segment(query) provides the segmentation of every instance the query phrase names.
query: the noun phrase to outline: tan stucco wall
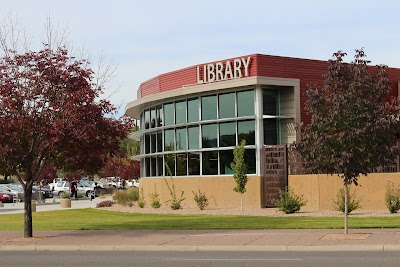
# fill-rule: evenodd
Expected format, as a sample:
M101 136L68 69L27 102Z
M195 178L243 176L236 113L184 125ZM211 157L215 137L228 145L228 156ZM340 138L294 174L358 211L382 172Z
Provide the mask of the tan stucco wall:
M228 208L240 207L240 194L232 191L236 184L232 176L214 176L210 177L182 177L166 178L171 187L175 184L176 194L178 198L183 190L184 194L183 208L197 208L192 191L198 193L199 188L202 193L205 193L209 200L209 208L222 207L230 207ZM164 178L157 178L150 177L140 179L140 190L143 189L143 192L147 205L150 205L149 194L156 191L159 194L162 205L167 205L170 203L164 203L168 200L172 198L168 189ZM249 208L261 208L262 202L262 179L258 176L248 176L249 180L246 186L246 193L243 194L243 206Z
M305 200L307 200L307 205L302 209L309 210L335 210L333 201L336 200L336 195L340 187L343 187L343 181L336 175L327 175L289 175L288 182L289 186L294 189L295 194L303 194ZM351 194L355 189L355 197L361 201L362 210L386 210L387 208L384 201L386 188L389 179L397 189L400 185L400 173L374 173L367 176L359 176L359 186L351 185L350 190Z

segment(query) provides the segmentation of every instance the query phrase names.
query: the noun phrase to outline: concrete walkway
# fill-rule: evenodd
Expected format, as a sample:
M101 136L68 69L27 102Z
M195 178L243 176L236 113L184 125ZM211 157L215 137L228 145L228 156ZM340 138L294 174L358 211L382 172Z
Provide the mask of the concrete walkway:
M400 251L400 229L374 229L350 230L348 235L344 235L341 229L333 230L170 230L98 230L66 231L33 231L34 238L24 239L22 231L0 231L0 251L33 250L66 251L177 251ZM97 198L92 201L85 199L73 200L71 208L94 208L97 203L104 200ZM14 205L8 204L0 209L0 214L23 213L23 203ZM48 204L44 205L37 205L37 212L48 210L60 209L60 204Z

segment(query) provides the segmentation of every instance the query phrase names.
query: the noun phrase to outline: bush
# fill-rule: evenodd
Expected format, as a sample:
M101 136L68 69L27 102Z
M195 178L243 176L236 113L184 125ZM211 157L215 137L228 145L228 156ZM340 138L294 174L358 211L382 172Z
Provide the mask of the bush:
M201 193L199 188L199 192L197 193L196 194L193 190L192 192L194 196L194 199L198 206L200 210L204 210L208 205L209 204L209 200L206 196L205 193Z
M336 202L334 199L334 204L336 208L336 210L343 212L345 212L345 190L342 188L340 188L336 196ZM348 213L359 208L361 208L360 202L361 201L357 199L355 195L355 189L352 194L349 191L348 208Z
M155 208L159 208L161 207L161 203L159 198L159 194L157 193L156 188L154 192L149 194L150 202L151 207Z
M288 187L284 188L286 189L280 191L279 195L279 199L277 202L277 206L279 209L287 214L292 214L290 213L298 212L302 206L303 206L307 203L303 199L303 195L298 196L297 194L296 196L292 188Z
M397 213L400 208L400 195L399 190L394 188L392 183L389 180L388 183L386 187L385 198L386 205L391 213Z
M97 208L106 207L111 207L114 203L115 202L111 200L107 200L105 201L99 202L96 206Z
M118 204L126 206L133 206L133 203L139 199L139 192L137 188L135 188L131 187L133 188L129 188L126 190L119 190L115 192L114 193L112 196L113 200Z
M166 203L170 202L170 205L171 209L176 210L181 209L181 202L186 199L184 197L183 199L184 191L181 191L181 194L179 198L177 197L174 183L173 182L172 178L171 177L172 185L173 186L170 186L166 178L164 179L165 181L171 196L171 199L167 200Z
M68 192L61 192L59 195L60 198L63 199L69 199L70 197L70 193Z
M140 208L144 208L144 207L146 203L145 199L144 198L143 188L141 188L139 196L139 200L137 201L138 205Z

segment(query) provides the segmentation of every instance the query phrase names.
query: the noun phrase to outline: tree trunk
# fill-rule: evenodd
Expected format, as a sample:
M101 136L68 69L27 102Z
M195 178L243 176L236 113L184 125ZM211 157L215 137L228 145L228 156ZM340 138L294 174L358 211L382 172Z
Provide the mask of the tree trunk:
M24 238L34 237L33 236L32 216L32 208L31 204L32 198L32 188L33 184L28 182L25 188L24 189Z
M344 186L345 188L345 212L344 229L345 230L344 233L347 234L348 234L348 216L349 194L348 184L346 182Z
M242 198L243 194L242 192L241 195L241 212L243 212L243 196Z

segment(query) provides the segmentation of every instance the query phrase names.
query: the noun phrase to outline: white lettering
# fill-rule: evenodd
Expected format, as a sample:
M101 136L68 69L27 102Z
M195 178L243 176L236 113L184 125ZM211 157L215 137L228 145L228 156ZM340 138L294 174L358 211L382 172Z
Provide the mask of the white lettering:
M207 67L208 77L207 81L208 79L208 82L213 82L215 81L214 64L208 64Z
M221 62L212 63L201 66L196 66L197 78L197 84L209 83L217 81L222 81L232 79L237 79L250 76L250 72L251 57L245 58L238 58L233 60L233 67L230 60L227 60L225 63Z
M223 69L223 63L219 62L217 62L216 65L216 81L223 80L224 80Z
M240 78L242 77L241 68L241 60L239 59L235 59L234 62L234 78Z
M224 80L231 79L233 78L232 68L229 59L227 62L226 60L225 72L225 76ZM228 76L228 75L230 75L229 79Z
M246 61L245 58L242 58L243 65L245 70L245 76L248 77L249 75L249 67L250 65L251 57L248 57Z

